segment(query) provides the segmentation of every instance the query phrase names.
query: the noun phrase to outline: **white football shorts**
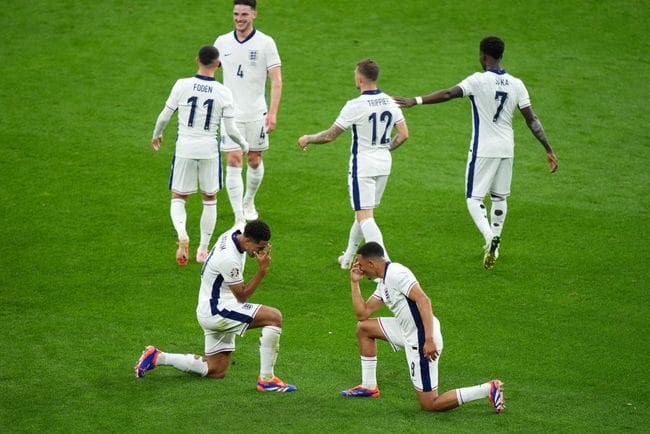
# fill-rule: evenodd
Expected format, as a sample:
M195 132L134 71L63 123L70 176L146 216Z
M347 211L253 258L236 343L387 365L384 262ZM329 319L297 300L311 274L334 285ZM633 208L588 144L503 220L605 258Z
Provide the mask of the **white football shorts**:
M512 177L513 158L488 158L478 157L473 160L470 152L466 172L466 198L482 199L490 193L500 196L505 198L509 196Z
M221 309L219 314L213 316L207 317L197 315L197 319L204 331L205 340L204 347L205 355L208 356L223 352L230 352L235 351L235 335L243 336L262 305L249 303L237 303L227 308Z
M352 208L356 211L364 209L374 209L379 205L387 183L388 175L369 177L353 177L350 173L348 176L348 186L350 199Z
M247 122L236 122L237 128L244 137L248 143L250 151L266 151L269 147L269 143L268 136L265 131L266 117L262 118L264 119ZM221 138L220 149L225 152L236 151L240 151L241 147L230 139L227 135L222 133ZM223 121L221 127L221 131L225 132Z
M202 192L208 195L214 195L222 188L220 159L218 157L213 159L189 159L175 156L172 162L169 186L170 191L183 195L196 193L199 185Z
M438 389L438 364L443 347L443 342L439 320L434 316L434 339L439 355L435 361L430 361L422 356L419 348L407 344L398 321L395 317L381 317L377 320L383 332L394 351L405 350L408 367L412 383L417 391L426 392ZM415 335L412 340L416 342L419 341Z

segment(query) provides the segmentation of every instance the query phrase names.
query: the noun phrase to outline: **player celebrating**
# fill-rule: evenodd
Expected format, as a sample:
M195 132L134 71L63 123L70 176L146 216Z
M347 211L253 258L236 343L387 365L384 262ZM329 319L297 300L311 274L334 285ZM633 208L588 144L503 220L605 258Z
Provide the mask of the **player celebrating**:
M512 126L512 120L516 107L521 112L533 134L545 148L551 173L558 169L558 161L546 137L543 127L533 111L527 90L522 81L503 70L500 63L505 47L504 43L499 37L491 36L483 39L480 43L480 63L485 72L473 74L454 87L438 91L426 96L412 98L394 97L400 107L411 107L417 104L434 104L469 95L472 106L473 129L466 172L466 189L467 207L472 218L485 240L483 265L487 269L492 268L498 257L501 235L507 212L507 198L510 194L514 148L514 134ZM483 199L489 193L491 198L491 217L489 221Z
M196 61L199 67L197 75L190 78L179 79L175 84L156 122L151 143L155 152L160 149L163 139L162 133L174 112L178 110L178 134L170 178L171 202L170 215L178 237L176 256L177 263L182 266L186 265L189 259L189 238L186 227L186 214L185 203L189 195L197 192L197 179L202 192L203 209L200 221L201 238L196 255L197 262L206 262L209 243L217 220L216 195L221 186L221 167L218 149L218 129L222 120L229 138L243 149L247 149L248 145L235 126L233 118L234 114L232 93L225 86L215 80L214 73L219 66L219 52L215 47L207 45L200 48Z
M422 409L428 411L447 411L468 402L487 397L497 413L502 413L504 409L504 399L501 380L495 380L475 386L456 389L438 395L438 361L443 348L443 343L439 320L433 314L429 297L424 293L412 272L405 266L387 261L382 248L378 243L370 242L360 248L350 274L352 302L358 322L357 334L362 370L362 384L340 393L346 397L363 397L378 398L380 394L376 378L377 354L376 339L388 341L394 351L405 350L411 378ZM365 302L361 294L359 281L365 276L371 279L380 279L375 291ZM396 316L392 317L369 318L384 305Z
M270 228L266 223L259 220L247 223L242 234L238 229L231 229L220 236L203 267L196 314L205 336L205 360L198 355L165 353L153 346L146 347L135 368L136 377L143 377L145 373L160 365L168 365L182 371L212 378L220 379L225 377L235 346L235 335L242 335L250 328L262 328L260 343L260 375L257 382L257 391L293 392L297 387L285 383L273 374L279 347L279 341L282 329L282 316L280 311L272 307L248 302L267 272L271 261ZM246 254L256 259L259 268L251 280L245 284L243 279Z
M274 40L254 27L253 22L257 15L256 8L256 0L235 0L233 14L235 30L218 37L214 44L222 54L223 77L224 83L232 92L236 101L235 114L237 126L250 144L245 195L242 174L242 152L237 145L226 140L222 140L221 149L227 154L226 187L235 218L235 226L241 228L247 220L256 220L258 216L254 200L264 175L264 166L262 154L269 146L268 134L276 128L277 116L282 91L281 62ZM265 92L267 76L270 80L270 104L267 111Z
M390 151L395 149L408 139L408 128L401 111L389 96L378 89L377 82L379 75L379 67L374 61L367 59L357 63L355 71L356 86L361 92L360 96L347 102L332 126L328 129L319 133L300 137L297 144L305 151L310 143L319 144L331 142L348 128L352 128L352 140L348 182L350 201L355 214L355 220L350 230L348 245L344 253L338 258L341 268L349 269L360 241L375 241L383 246L383 236L374 219L373 211L379 204L386 186L392 163ZM393 126L397 129L397 134L391 140L391 133Z

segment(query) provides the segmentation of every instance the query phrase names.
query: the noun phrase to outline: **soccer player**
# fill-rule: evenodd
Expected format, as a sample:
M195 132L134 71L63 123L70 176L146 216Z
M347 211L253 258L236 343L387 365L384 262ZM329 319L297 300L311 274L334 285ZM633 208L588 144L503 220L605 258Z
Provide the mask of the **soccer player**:
M259 220L247 223L243 233L237 229L231 229L220 236L203 267L196 314L205 336L205 358L191 354L180 354L166 353L153 346L146 347L135 368L136 377L142 378L146 372L162 365L172 366L181 371L211 378L220 379L225 377L235 346L235 335L242 335L250 328L262 328L260 342L260 375L257 382L257 391L293 392L297 387L285 383L274 375L274 367L278 353L280 336L282 331L282 314L277 308L248 302L267 272L271 261L270 226ZM258 264L258 270L248 283L244 283L244 271L246 255L255 258Z
M504 409L503 383L497 379L479 385L451 390L438 396L438 363L443 347L443 342L439 320L432 313L431 301L422 289L412 272L405 266L387 261L382 248L378 243L368 242L360 248L350 274L352 302L358 322L356 331L361 359L362 381L360 385L341 392L342 396L351 397L379 398L380 394L376 378L377 354L377 339L388 341L394 351L405 350L410 377L422 409L426 411L446 411L472 401L487 397L497 413L502 413ZM364 275L370 279L379 279L376 290L366 301L362 297L359 283ZM369 318L384 305L395 315L390 317Z
M203 208L200 223L201 236L196 256L197 262L206 262L208 248L217 220L216 195L221 187L221 167L218 149L218 128L222 121L228 136L243 149L248 149L248 144L236 127L233 119L234 113L232 93L225 86L215 80L214 73L219 66L219 52L215 47L208 45L200 48L196 59L199 69L194 77L177 80L156 122L151 143L155 152L160 149L163 139L162 133L174 112L178 110L178 133L174 158L172 165L170 180L171 200L170 214L178 238L176 254L176 262L183 267L189 261L189 238L186 227L187 218L185 204L188 196L196 192L198 184L202 192Z
M244 185L242 177L242 151L234 144L222 137L221 150L227 153L226 187L235 218L235 226L241 228L248 221L258 219L258 214L254 200L263 178L265 170L262 153L269 148L268 135L276 128L277 116L282 92L281 61L274 40L254 27L254 21L257 15L256 0L235 0L233 14L235 30L218 37L214 44L222 54L223 82L232 91L235 101L235 119L238 127L250 145L246 178L246 190L244 196ZM267 76L270 80L270 103L267 109L265 92Z
M469 213L485 240L483 264L486 269L492 268L498 257L501 235L507 212L507 199L510 194L514 149L514 136L512 121L516 107L520 111L533 134L545 149L551 173L558 169L558 160L546 137L543 127L533 111L527 90L522 81L503 70L500 63L503 55L505 44L499 37L491 36L483 39L480 43L479 61L485 72L472 74L454 87L434 92L429 95L414 98L394 97L400 107L411 107L417 104L434 104L448 101L452 99L468 96L472 105L473 130L470 145L466 174L466 197ZM491 217L489 221L483 200L489 192L491 200Z
M408 139L408 128L401 110L388 95L378 89L379 66L372 60L368 59L357 62L355 70L356 87L362 92L360 96L347 102L332 126L328 129L316 134L303 135L298 141L300 148L306 151L308 144L321 144L331 142L347 129L352 128L351 156L349 162L348 186L351 205L355 213L355 219L350 230L347 248L338 259L341 269L349 269L359 244L363 240L377 242L384 247L382 234L374 219L373 210L379 205L390 173L392 160L390 153ZM398 133L391 139L391 133L394 126Z

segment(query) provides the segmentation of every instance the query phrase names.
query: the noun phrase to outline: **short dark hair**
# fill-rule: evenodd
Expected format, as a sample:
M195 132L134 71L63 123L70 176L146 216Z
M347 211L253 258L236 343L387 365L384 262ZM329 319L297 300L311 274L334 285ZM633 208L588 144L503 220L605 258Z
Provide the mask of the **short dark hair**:
M357 254L361 255L365 259L384 258L384 249L379 243L375 242L368 242L360 247L357 251Z
M358 62L356 66L358 71L366 78L374 82L378 81L379 73L379 67L373 60L369 59L365 59Z
M494 36L488 36L483 39L480 43L480 51L492 57L497 60L502 58L505 47L505 43L501 38Z
M233 5L244 5L249 6L252 8L250 9L256 10L256 0L234 0Z
M199 62L204 66L209 66L213 64L215 60L219 59L219 52L217 48L211 45L206 45L201 47L198 53Z
M255 220L247 223L244 229L243 235L257 243L264 241L269 241L271 237L271 231L269 226L264 222L260 220Z

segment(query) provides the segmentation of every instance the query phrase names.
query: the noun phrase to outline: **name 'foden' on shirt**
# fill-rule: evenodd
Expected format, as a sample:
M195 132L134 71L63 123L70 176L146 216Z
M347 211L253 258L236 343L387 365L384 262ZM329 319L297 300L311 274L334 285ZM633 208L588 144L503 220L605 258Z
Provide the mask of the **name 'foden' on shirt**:
M381 98L373 99L369 99L367 100L368 104L372 107L389 105L389 98L383 97Z
M211 93L213 89L212 86L207 85L203 84L195 83L193 85L193 90L199 91L200 92Z

